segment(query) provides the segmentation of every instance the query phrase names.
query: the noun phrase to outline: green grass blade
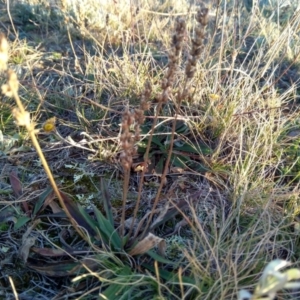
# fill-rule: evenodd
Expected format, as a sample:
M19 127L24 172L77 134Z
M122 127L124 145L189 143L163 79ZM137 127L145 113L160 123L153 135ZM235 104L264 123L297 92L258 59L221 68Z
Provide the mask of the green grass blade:
M177 273L168 271L162 269L158 269L160 277L166 280L167 281L171 281L175 283L180 283L179 277ZM183 283L187 283L192 285L196 285L196 281L193 278L185 276L181 276L182 281ZM155 274L155 270L154 267L146 263L143 263L143 267L144 267Z
M147 251L146 253L155 260L162 263L170 265L177 265L174 262L164 258L158 254L151 250Z
M106 215L108 220L112 225L113 227L114 223L110 199L106 183L104 179L102 178L100 178L100 183L103 200L104 207Z
M94 238L96 235L97 229L97 225L95 221L92 218L85 210L82 206L78 205L78 209L81 214L81 215L84 219L88 225L88 226L92 228L92 229L95 233Z
M94 208L94 212L96 216L98 223L98 227L97 225L100 234L103 239L107 244L111 244L115 250L119 251L122 247L122 240L119 235L115 228L112 225L95 206Z
M212 150L207 146L203 144L194 144L184 143L183 145L179 146L175 144L174 149L174 150L191 153L196 154L202 154L207 155L212 153Z
M120 280L120 283L113 283L100 295L100 299L127 299L129 298L124 298L128 292L129 291L134 287L132 284L126 284L131 282L131 275L133 275L131 270L128 266L124 266L118 273L117 271L117 275L122 276L122 278L117 278L123 280Z

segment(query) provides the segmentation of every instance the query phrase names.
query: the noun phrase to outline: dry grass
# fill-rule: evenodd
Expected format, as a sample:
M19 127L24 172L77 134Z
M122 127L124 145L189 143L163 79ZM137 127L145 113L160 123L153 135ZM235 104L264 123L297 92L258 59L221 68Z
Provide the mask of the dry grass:
M112 299L237 299L240 290L246 289L253 292L266 265L277 259L287 260L299 269L299 142L300 138L299 107L300 12L293 7L281 7L270 17L271 7L253 7L251 14L242 3L210 3L208 23L197 13L198 1L175 1L107 1L99 8L98 1L91 0L78 2L60 0L55 2L27 1L10 5L10 14L2 14L1 27L9 42L8 67L14 71L19 81L19 90L12 93L15 99L19 97L31 119L27 131L15 124L12 111L15 105L8 85L0 104L0 234L0 295L9 299L18 295L19 299ZM34 131L58 188L57 195L67 217L51 193L40 159L33 150L29 137ZM300 295L290 289L278 292L280 299L296 299ZM44 122L54 116L57 121L53 128L47 127ZM107 237L97 225L112 226ZM86 212L79 211L75 203L80 204ZM1 11L7 11L7 4L1 4ZM7 84L4 75L1 84Z

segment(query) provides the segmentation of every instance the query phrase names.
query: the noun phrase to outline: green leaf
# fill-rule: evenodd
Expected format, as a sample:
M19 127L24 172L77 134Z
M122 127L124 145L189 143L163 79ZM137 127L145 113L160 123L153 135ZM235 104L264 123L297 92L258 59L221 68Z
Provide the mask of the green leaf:
M129 238L129 235L124 235L126 236L123 236L121 240L122 244L122 248L126 245L129 240L130 236Z
M155 170L156 174L163 174L165 159L165 158L163 155L159 160L155 167Z
M173 166L185 169L187 168L186 163L187 162L191 160L187 157L185 157L181 155L176 155L172 154L171 158L172 164Z
M64 202L66 207L70 214L77 223L80 226L86 229L91 236L94 237L96 236L95 226L96 225L90 221L92 220L88 215L88 218L83 208L82 208L78 205L69 197L65 193L61 192L60 193L62 198Z
M161 147L164 148L164 145L160 142L167 136L163 135L153 135L152 138L151 143L154 144L155 144L161 148ZM143 125L142 127L141 125L141 131L144 135L148 134L151 128L148 126ZM150 138L146 137L143 143L144 147L141 144L141 147L146 148L147 147L148 139ZM162 130L160 130L161 127L157 128L156 127L156 132L162 132Z
M192 145L188 143L183 143L183 144L179 146L178 144L174 144L174 150L176 150L190 153L207 155L212 153L212 150L207 146L203 144L194 144Z
M17 218L17 222L14 225L14 229L17 230L27 223L27 222L31 220L31 218L26 216L22 216L22 217Z
M92 228L95 233L97 232L97 224L92 218L85 210L82 206L78 205L78 209L84 219L88 225ZM96 235L97 234L93 235L96 236Z
M42 207L46 201L49 196L50 196L53 191L52 187L48 187L40 196L36 204L35 205L33 213L33 218L35 217Z
M108 191L107 186L104 179L101 176L100 180L101 192L102 192L104 208L106 213L107 218L113 226L114 224L114 222L113 217L111 204L109 195Z
M175 263L171 261L164 258L158 254L151 250L147 251L146 253L155 260L162 263L170 265L176 265Z
M182 280L179 280L178 274L174 272L170 272L162 269L161 268L158 270L161 278L165 279L167 281L171 281L175 283L187 283L191 285L195 285L196 283L194 279L190 277L182 276L181 277ZM154 267L146 263L143 263L142 266L146 268L152 272L156 272L155 271Z
M206 172L210 170L209 169L199 162L195 161L189 161L187 164L187 166L191 169L199 172L200 173Z
M152 136L152 141L150 141L158 146L160 147L158 148L163 148L164 150L165 146L161 143L161 141L163 138L163 136L152 135L154 136Z
M159 277L163 279L167 282L174 284L181 284L189 286L195 286L195 290L192 291L190 295L189 299L198 299L197 296L199 289L203 293L207 293L211 287L213 283L213 281L208 279L203 278L200 285L197 282L194 278L186 276L181 275L179 279L178 273L167 271L161 268L158 269L159 275ZM157 273L153 266L150 265L146 263L144 263L141 265L153 273ZM196 288L197 285L197 290Z
M127 266L123 266L125 267L115 273L118 275L123 277L117 279L121 279L120 284L116 283L112 280L112 282L106 290L100 295L100 299L128 299L128 294L126 298L123 297L135 286L131 284L130 284L132 272L130 268Z
M104 242L109 245L112 245L114 250L119 251L122 249L122 240L119 235L115 228L113 226L94 205L94 212L96 216L98 223L98 230Z
M183 134L188 132L189 130L189 128L185 121L179 120L177 120L175 131L178 134Z

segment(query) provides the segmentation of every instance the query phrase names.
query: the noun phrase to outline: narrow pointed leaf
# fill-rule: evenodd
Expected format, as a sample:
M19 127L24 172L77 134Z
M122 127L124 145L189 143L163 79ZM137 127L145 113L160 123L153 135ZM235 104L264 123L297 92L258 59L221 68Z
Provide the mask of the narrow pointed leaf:
M207 155L212 153L212 150L207 146L203 144L198 144L200 145L195 144L193 145L186 143L185 142L182 146L178 146L178 144L175 148L174 146L174 150L179 150L185 152L197 154L202 154Z
M116 272L117 276L122 276L122 282L119 283L121 284L115 283L110 284L108 288L106 288L104 292L100 295L100 299L120 299L120 297L125 296L128 291L129 290L133 288L133 285L131 284L126 285L126 283L130 283L131 279L132 272L130 268L128 266L124 266L120 271Z
M147 254L155 260L162 263L170 265L176 265L176 263L167 259L164 258L158 254L151 250L147 251Z
M105 243L106 243L113 246L115 251L116 250L120 250L122 247L122 241L118 233L114 227L112 225L95 206L94 208L94 212L96 216L98 223L98 229L101 236Z
M54 195L52 187L48 187L40 196L36 204L35 205L33 213L33 217L34 217L40 212L42 207L43 207L44 203L46 203L49 198L55 199L53 198L55 197Z
M63 261L58 263L48 264L45 266L40 265L32 263L28 263L26 264L29 268L33 269L39 273L46 276L59 277L61 277L73 275L77 275L81 273L86 272L86 270L83 265L83 264L87 266L88 268L92 270L96 270L99 265L95 259L84 259L80 262L68 261Z
M80 226L86 229L90 235L94 237L96 234L96 232L90 222L85 219L85 218L78 207L78 205L70 198L64 193L62 192L60 192L66 206L70 214L79 226Z
M114 222L112 213L112 209L109 194L107 188L107 186L105 180L102 178L100 178L101 191L102 193L104 207L107 219L111 223L113 227L114 226Z
M20 180L17 175L13 170L9 175L10 184L11 184L13 191L15 195L15 196L20 197L22 194L22 185Z
M26 216L22 216L18 218L17 219L17 220L15 224L14 225L14 229L17 230L23 226L24 225L31 220L31 218Z
M19 198L23 193L22 188L22 184L16 173L17 172L12 171L9 175L10 182L14 193L17 198ZM30 214L30 210L26 201L22 201L22 205L24 212L25 212L29 215Z
M155 167L155 171L157 175L162 175L163 173L165 161L165 157L163 155L159 160Z
M177 283L184 282L182 283L187 283L191 285L196 285L196 281L192 278L191 277L181 276L181 279L179 279L178 274L174 272L175 273L171 272L161 269L159 269L159 276L167 281ZM142 266L146 268L150 271L154 273L155 271L154 267L146 263L143 263Z
M63 256L70 255L74 254L75 251L66 251L62 249L44 248L42 248L32 247L31 250L32 251L42 256L49 257L59 257Z
M97 225L96 223L92 218L85 210L82 206L78 205L77 206L79 211L87 224L92 228L93 232L95 232L95 234L93 234L93 238L94 237L96 236L97 229Z

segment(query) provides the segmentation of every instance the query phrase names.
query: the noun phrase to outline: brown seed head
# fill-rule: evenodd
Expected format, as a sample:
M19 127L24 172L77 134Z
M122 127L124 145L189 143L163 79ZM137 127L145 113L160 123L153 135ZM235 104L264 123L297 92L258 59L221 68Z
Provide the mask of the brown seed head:
M127 108L123 114L122 124L121 129L122 127L122 133L120 137L120 142L122 151L120 155L120 160L123 167L126 170L130 169L132 162L132 158L134 151L134 137L132 133L130 131L130 126L135 123L135 117L134 113L131 113L128 108Z
M197 12L196 18L199 23L203 26L205 27L208 23L208 10L209 12L208 8L203 8Z
M2 33L0 33L0 71L5 70L7 69L8 55L8 43L6 38L4 34Z

